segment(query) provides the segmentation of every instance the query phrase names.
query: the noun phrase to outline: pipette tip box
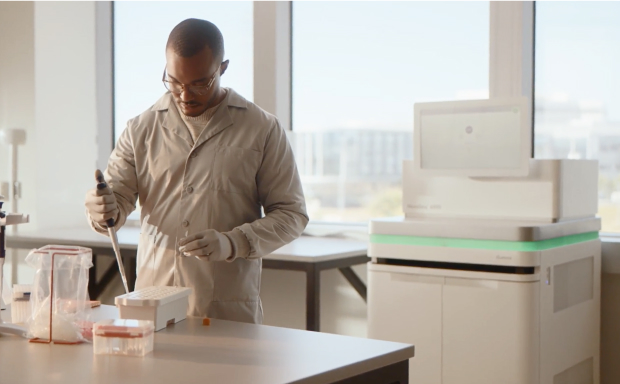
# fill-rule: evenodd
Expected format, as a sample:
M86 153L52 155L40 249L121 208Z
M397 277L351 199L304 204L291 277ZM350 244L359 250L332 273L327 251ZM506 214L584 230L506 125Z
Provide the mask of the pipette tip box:
M95 355L108 354L112 355L135 356L143 356L149 353L153 350L154 338L154 322L147 320L117 319L107 319L96 322L93 327L93 349Z
M164 328L169 324L176 323L186 318L189 304L189 296L191 292L191 288L182 287L160 286L153 286L140 289L129 293L115 297L115 303L119 310L120 319L150 320L154 322L155 332Z

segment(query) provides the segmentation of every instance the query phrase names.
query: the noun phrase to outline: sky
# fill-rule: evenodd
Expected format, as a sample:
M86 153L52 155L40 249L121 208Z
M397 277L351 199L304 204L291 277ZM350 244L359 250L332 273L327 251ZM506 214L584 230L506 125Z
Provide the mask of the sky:
M472 93L488 97L489 41L489 2L293 2L293 129L306 130L349 127L362 128L410 130L413 123L413 103L417 101L454 100L460 94Z
M469 2L311 1L293 1L292 15L293 131L359 129L413 131L413 106L415 102L488 98L490 5L488 1ZM161 79L165 63L165 45L171 29L182 20L192 17L210 20L220 28L224 36L226 52L230 65L222 79L222 85L233 88L249 100L253 100L253 2L146 2L115 2L115 131L117 139L128 120L149 108L165 91ZM617 89L620 52L620 2L540 2L536 3L535 84L538 132L543 136L545 111L539 108L550 103L567 102L571 105L599 105L605 108L608 122L620 122L620 93ZM570 133L569 124L560 123L552 127L554 139ZM573 129L588 129L578 124Z
M293 2L293 129L300 130L351 127L410 130L413 120L413 105L415 101L466 98L472 93L484 97L488 92L488 46L489 2L426 3L388 2ZM221 29L225 39L226 57L232 62L222 81L223 85L234 88L248 99L252 99L253 10L251 2L115 2L115 98L117 138L129 118L136 116L151 106L164 91L160 80L165 64L164 48L167 37L174 25L188 17L204 18L213 22Z
M537 2L536 15L536 96L560 100L568 100L599 103L606 106L609 121L620 121L620 93L617 88L620 83L618 71L620 60L620 2Z
M166 91L161 81L165 65L165 46L170 32L178 23L188 18L200 18L209 20L218 26L224 37L226 57L231 62L222 80L222 84L233 88L252 101L253 87L253 7L251 2L123 2L114 2L114 49L115 65L114 69L115 97L115 135L117 139L128 120L140 114L152 106Z

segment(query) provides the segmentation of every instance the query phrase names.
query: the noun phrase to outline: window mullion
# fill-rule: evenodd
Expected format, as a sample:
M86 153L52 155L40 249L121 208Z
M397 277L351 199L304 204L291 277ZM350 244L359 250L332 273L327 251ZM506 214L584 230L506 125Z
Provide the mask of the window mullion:
M262 108L278 117L283 127L289 131L291 127L291 2L254 2L254 102Z
M113 110L113 5L111 1L95 2L95 36L96 42L95 46L96 64L95 68L97 121L97 167L102 170L106 168L109 157L114 145Z
M527 96L531 102L529 121L531 122L532 138L532 157L534 157L534 26L534 14L535 6L533 1L515 2L506 2L490 1L490 51L489 74L489 98Z

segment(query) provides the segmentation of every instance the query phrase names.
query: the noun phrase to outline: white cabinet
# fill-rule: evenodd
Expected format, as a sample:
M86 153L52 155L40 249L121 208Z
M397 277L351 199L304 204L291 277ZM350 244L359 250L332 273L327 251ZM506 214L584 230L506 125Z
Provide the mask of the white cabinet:
M510 273L436 268L371 262L368 268L368 298L369 338L415 344L415 357L410 360L410 382L428 384L599 384L600 264L600 240L584 242L540 251L540 265L530 268L528 273ZM393 263L408 263L401 260Z
M511 282L440 276L429 274L438 271L399 266L388 266L369 264L369 338L410 343L415 345L415 357L410 360L410 383L436 384L472 384L491 383L514 384L532 384L538 371L537 356L538 333L536 327L538 315L537 294L539 282ZM472 277L481 273L471 272L461 272L459 274Z
M441 345L436 340L441 340L442 328L442 310L441 301L443 277L416 275L404 273L378 272L369 273L369 284L373 289L369 290L368 303L374 309L370 313L369 320L369 337L383 340L410 343L415 345L415 358L410 360L410 383L441 384L441 360L436 357L441 355Z
M514 384L531 384L536 382L538 377L538 344L539 340L538 319L538 300L539 282L520 282L458 278L445 278L442 298L443 320L443 384L472 384L491 383Z

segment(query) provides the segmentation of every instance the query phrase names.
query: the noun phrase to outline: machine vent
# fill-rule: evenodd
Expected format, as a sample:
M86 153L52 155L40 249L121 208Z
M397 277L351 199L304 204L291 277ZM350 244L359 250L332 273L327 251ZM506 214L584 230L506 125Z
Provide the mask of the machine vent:
M594 376L593 359L589 357L589 359L577 364L566 370L554 376L553 384L594 384Z
M554 313L589 300L593 299L594 283L594 257L589 257L567 263L556 265L553 269L554 280L553 284L554 294Z
M377 258L377 264L394 265L426 268L456 270L479 272L485 272L509 274L513 274L526 275L535 273L535 267L508 266L494 265L444 262L413 260L397 259Z

